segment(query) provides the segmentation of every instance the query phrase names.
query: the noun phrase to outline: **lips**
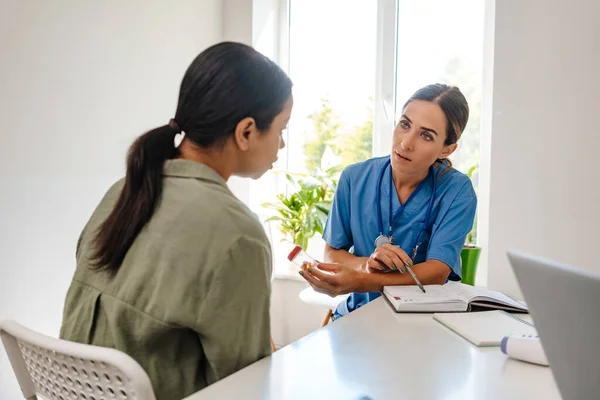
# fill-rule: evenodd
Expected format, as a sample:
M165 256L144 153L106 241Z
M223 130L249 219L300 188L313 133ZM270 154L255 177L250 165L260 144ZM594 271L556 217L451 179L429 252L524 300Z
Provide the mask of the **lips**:
M403 159L408 161L412 161L411 159L407 157L402 154L399 153L395 151L395 154L399 157Z

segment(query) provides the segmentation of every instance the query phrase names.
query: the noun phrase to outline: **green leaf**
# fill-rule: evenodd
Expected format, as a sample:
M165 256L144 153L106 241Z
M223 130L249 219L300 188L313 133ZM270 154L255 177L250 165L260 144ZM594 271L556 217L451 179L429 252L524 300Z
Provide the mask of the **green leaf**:
M294 178L288 173L285 174L287 180L292 184L292 185L297 186L297 184Z
M277 201L262 203L263 207L273 210L276 214L268 218L266 222L276 222L280 231L284 235L286 240L306 248L309 239L318 234L322 234L329 213L339 177L339 168L332 167L325 171L315 169L315 176L299 174L286 173L286 178L293 186L293 191L287 195L282 193L276 195ZM292 175L301 177L296 180Z
M469 169L466 175L471 179L476 171L477 171L479 167L478 163L473 165L469 168Z
M274 216L267 218L265 221L265 223L273 222L286 221L286 219L282 217L278 216Z

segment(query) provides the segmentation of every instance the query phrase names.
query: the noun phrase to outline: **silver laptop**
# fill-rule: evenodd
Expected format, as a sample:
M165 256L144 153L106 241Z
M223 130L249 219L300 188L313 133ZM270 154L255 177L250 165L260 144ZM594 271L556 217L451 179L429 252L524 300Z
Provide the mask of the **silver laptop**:
M562 396L565 400L576 399L600 399L600 274L577 269L522 253L509 251L508 256L538 332L555 379Z

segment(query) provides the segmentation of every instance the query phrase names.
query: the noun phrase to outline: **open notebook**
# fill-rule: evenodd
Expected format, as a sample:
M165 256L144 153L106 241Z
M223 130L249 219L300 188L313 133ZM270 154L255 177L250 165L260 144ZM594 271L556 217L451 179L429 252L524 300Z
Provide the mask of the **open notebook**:
M396 312L461 312L485 309L502 309L515 312L527 312L528 308L524 305L499 292L492 291L484 288L476 287L456 282L449 282L444 285L425 285L426 294L416 286L384 286L383 294Z
M503 337L513 335L526 335L537 336L537 332L534 326L529 322L525 321L502 310L481 312L465 314L466 313L435 313L433 316L434 319L477 346L500 346Z

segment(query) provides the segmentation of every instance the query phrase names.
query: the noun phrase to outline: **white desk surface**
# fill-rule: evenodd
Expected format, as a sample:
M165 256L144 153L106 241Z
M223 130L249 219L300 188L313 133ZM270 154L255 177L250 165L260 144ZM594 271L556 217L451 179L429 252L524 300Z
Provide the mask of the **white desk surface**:
M344 317L279 350L272 355L190 396L186 400L220 399L268 399L272 400L293 399L350 399L357 400L412 399L484 399L488 400L501 399L561 399L550 369L509 359L497 348L478 348L432 319L432 314L395 314L384 299L380 298Z

